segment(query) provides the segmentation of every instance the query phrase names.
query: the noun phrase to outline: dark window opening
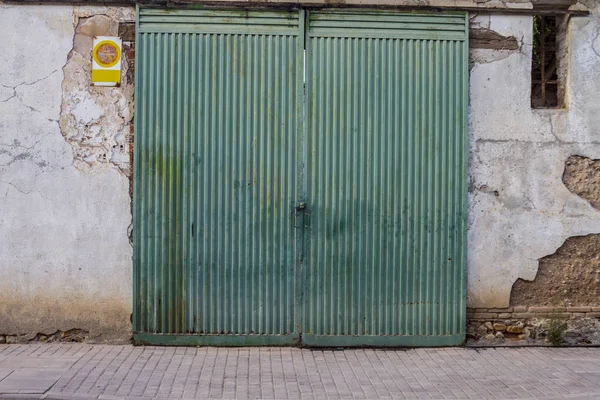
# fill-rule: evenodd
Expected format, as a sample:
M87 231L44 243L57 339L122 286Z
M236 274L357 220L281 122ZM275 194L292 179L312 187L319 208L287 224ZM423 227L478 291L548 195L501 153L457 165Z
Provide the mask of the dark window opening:
M533 18L533 38L532 61L532 69L531 106L534 108L556 108L563 107L564 95L564 65L562 65L561 60L565 60L565 47L561 43L566 41L566 26L560 17L549 15L535 15Z

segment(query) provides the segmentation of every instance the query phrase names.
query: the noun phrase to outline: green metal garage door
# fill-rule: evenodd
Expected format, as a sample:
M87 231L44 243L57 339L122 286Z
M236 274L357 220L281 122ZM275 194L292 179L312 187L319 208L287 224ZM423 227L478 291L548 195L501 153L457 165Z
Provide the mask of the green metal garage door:
M310 205L307 218L306 290L302 339L308 345L336 346L343 345L446 345L462 343L466 321L465 289L466 251L466 189L467 29L464 14L404 14L381 12L322 11L310 13L307 46L307 195Z
M467 42L465 14L413 14L377 11L264 12L142 8L138 11L134 196L134 339L139 343L240 345L302 343L313 346L366 345L432 345L459 344L464 340L465 314Z
M164 10L140 8L136 53L135 220L134 239L135 303L134 330L138 342L249 345L291 343L299 336L295 288L296 232L292 211L297 197L297 138L302 129L302 14L296 12L284 13L224 11Z

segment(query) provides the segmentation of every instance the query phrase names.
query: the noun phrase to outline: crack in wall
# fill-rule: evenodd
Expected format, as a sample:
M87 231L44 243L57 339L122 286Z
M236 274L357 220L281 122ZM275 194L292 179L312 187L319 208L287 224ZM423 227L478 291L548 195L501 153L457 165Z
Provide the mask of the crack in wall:
M11 186L20 193L26 195L30 194L34 191L33 187L31 190L27 191L22 190L12 182L2 180L1 182L5 184L7 184ZM8 196L8 191L7 194Z
M2 84L0 84L0 86L11 89L15 90L20 87L23 86L30 86L38 83L51 77L51 76L59 71L59 69L56 69L45 76L34 80L32 81L24 81L18 84L13 86Z
M12 90L13 94L5 100L0 101L0 103L5 103L15 98L18 99L20 104L28 109L33 112L39 113L41 115L50 122L58 122L58 120L46 117L43 112L26 103L23 98L19 95L18 90L20 87L27 86L32 86L50 78L51 76L60 71L60 68L51 72L45 76L31 81L25 81L13 86L2 84L0 86Z
M44 135L37 140L30 146L23 146L15 140L12 144L0 144L0 154L7 154L11 158L8 162L4 163L0 163L0 167L6 167L17 161L22 160L31 159L34 155L30 153L42 142L42 141L50 136L56 134L53 132ZM9 149L17 150L18 152L15 156L11 151L2 149L1 147L5 147ZM47 165L43 160L39 163L35 163L40 167L46 167Z
M600 36L600 28L597 28L596 35L592 40L591 47L592 51L595 53L597 57L600 57L600 51L596 49L595 45L598 40L598 39Z

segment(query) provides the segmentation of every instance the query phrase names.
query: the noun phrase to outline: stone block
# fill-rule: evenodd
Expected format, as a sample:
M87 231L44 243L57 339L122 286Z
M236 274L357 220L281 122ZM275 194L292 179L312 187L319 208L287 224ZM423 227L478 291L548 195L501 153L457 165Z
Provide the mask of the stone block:
M523 327L519 326L516 326L512 325L514 326L508 326L505 330L509 333L518 334L522 334L523 332Z
M588 312L587 314L586 312L586 317L593 318L600 318L600 312Z
M505 324L499 323L495 323L493 326L493 328L497 331L503 332L506 331L507 327Z
M567 319L571 317L571 314L566 312L556 312L548 315L549 318L554 318ZM600 313L599 314L600 316Z
M567 307L566 310L568 312L574 312L578 313L587 312L591 312L593 308L589 307L577 306L575 307Z
M534 318L535 316L534 314L523 312L516 312L512 314L512 318L517 319L527 319Z
M507 319L511 318L513 314L511 313L499 313L498 317L501 319Z
M513 312L513 307L510 307L506 308L492 308L488 309L488 312L507 313L509 313Z
M525 306L515 306L517 307L513 307L513 312L518 313L523 313L527 312L527 307Z
M551 313L555 311L555 307L545 307L531 306L533 307L529 307L528 311L531 313Z
M495 319L499 316L495 313L486 313L478 312L473 314L472 319Z

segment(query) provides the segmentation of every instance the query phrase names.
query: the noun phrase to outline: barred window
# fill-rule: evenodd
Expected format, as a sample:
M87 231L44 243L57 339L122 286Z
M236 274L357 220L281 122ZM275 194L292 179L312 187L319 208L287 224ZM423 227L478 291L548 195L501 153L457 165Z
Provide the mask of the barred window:
M567 50L566 46L567 38L567 25L566 18L553 15L534 15L533 20L533 42L531 75L532 73L531 100L531 107L536 108L562 108L565 104L565 90Z

